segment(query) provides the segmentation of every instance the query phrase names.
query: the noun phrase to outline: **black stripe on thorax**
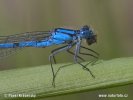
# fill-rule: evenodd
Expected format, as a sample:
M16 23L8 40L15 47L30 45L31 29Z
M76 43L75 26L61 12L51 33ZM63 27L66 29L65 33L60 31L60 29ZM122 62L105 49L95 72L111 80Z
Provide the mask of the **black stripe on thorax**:
M79 30L74 30L75 34L70 34L66 32L62 32L55 30L55 35L57 31L58 32L61 33L66 34L72 37L77 35L79 32ZM71 29L66 29L69 30Z

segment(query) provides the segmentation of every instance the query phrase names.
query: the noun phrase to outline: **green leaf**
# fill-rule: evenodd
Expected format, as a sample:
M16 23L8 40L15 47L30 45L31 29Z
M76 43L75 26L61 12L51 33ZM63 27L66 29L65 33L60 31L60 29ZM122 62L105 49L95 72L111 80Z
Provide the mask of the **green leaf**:
M0 98L5 99L13 99L10 97L5 97L3 96L8 96L10 94L36 94L36 98L44 98L49 96L62 95L62 94L78 92L89 91L93 89L106 88L114 86L118 86L133 83L133 57L129 57L131 58L119 58L111 60L106 61L100 60L94 65L93 66L89 65L87 66L95 76L95 78L92 77L89 72L85 70L78 64L74 64L67 66L61 68L57 74L55 81L55 89L52 85L52 74L50 65L47 65L29 68L24 68L1 71L0 72ZM67 65L65 64L56 64L55 63L54 68L57 72L57 70L60 66ZM85 62L81 64L85 64L88 62Z

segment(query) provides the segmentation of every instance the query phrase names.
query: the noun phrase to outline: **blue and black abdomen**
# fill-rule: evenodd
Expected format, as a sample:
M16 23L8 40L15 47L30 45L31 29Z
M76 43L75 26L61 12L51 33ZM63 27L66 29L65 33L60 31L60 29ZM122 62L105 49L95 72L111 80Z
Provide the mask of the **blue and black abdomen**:
M13 43L15 42L9 43L11 42L7 43L9 42L5 43L0 43L0 48L10 48L21 47L19 48L24 47L46 47L50 46L55 45L66 43L68 43L72 41L73 41L73 37L74 37L76 33L75 30L66 29L62 28L59 28L55 29L55 31L51 33L51 36L42 38L43 39L38 41L36 40L30 40L26 41L22 40L24 41L20 41ZM37 36L36 37L37 39Z

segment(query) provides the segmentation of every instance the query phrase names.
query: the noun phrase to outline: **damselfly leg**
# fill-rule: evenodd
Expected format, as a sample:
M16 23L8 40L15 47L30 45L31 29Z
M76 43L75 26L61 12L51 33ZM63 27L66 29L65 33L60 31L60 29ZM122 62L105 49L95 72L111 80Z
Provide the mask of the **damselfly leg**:
M77 57L79 53L80 55L80 51L81 43L80 42L77 42L75 50L74 61L80 65L91 74L91 75L94 79L96 77L92 74L91 70L84 65L79 62L77 58L79 57Z
M85 47L81 45L80 47L79 54L90 56L91 56L97 60L94 60L89 63L85 65L87 66L89 64L93 65L97 62L99 58L99 54L95 51L86 47ZM89 53L85 53L81 52L81 48L84 49L88 50L89 51L90 51L96 55L94 55Z
M49 59L51 66L53 76L53 80L52 84L55 88L55 78L57 74L58 71L59 73L59 70L63 67L65 66L62 66L58 69L56 73L55 74L54 69L52 63L52 57L54 61L55 64L56 62L55 55L61 52L66 50L67 52L73 55L75 54L69 50L76 44L70 44L62 47L60 47L55 49L51 51L51 56L50 54ZM82 57L78 56L76 57L80 59L83 61L85 61ZM69 65L64 65L67 66Z
M52 54L56 51L58 51L58 50L66 47L68 45L61 47L55 49L51 51L51 55ZM56 60L55 55L53 55L53 60L55 64L57 63Z
M49 57L49 59L51 66L53 77L52 85L55 87L55 74L52 62L52 58L57 54L70 48L71 48L71 45L68 45L61 47L53 50Z

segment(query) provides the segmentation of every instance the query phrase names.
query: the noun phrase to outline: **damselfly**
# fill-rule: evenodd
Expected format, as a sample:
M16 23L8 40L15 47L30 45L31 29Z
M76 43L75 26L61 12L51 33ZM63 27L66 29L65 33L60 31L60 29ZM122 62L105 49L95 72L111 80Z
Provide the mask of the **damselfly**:
M97 42L97 37L96 33L95 35L91 28L86 25L81 28L82 29L77 30L62 28L56 28L52 31L41 31L27 32L13 35L5 36L0 36L0 58L3 58L11 54L20 49L28 47L42 48L51 46L55 45L59 45L64 44L66 45L55 49L51 51L51 53L49 57L49 59L51 66L53 76L53 80L52 85L55 86L55 72L54 72L52 60L53 60L54 63L56 63L55 55L63 51L66 51L74 56L74 61L79 64L85 69L90 72L90 73L94 78L94 76L88 68L84 65L79 62L79 59L84 61L84 59L83 58L79 56L79 54L91 56L97 59L99 54L93 50L88 48L81 45L81 43L83 39L86 40L87 44L90 45ZM95 55L88 53L83 53L79 50L82 49L80 48L85 49L95 54ZM69 50L73 47L75 47L74 52L73 52Z

